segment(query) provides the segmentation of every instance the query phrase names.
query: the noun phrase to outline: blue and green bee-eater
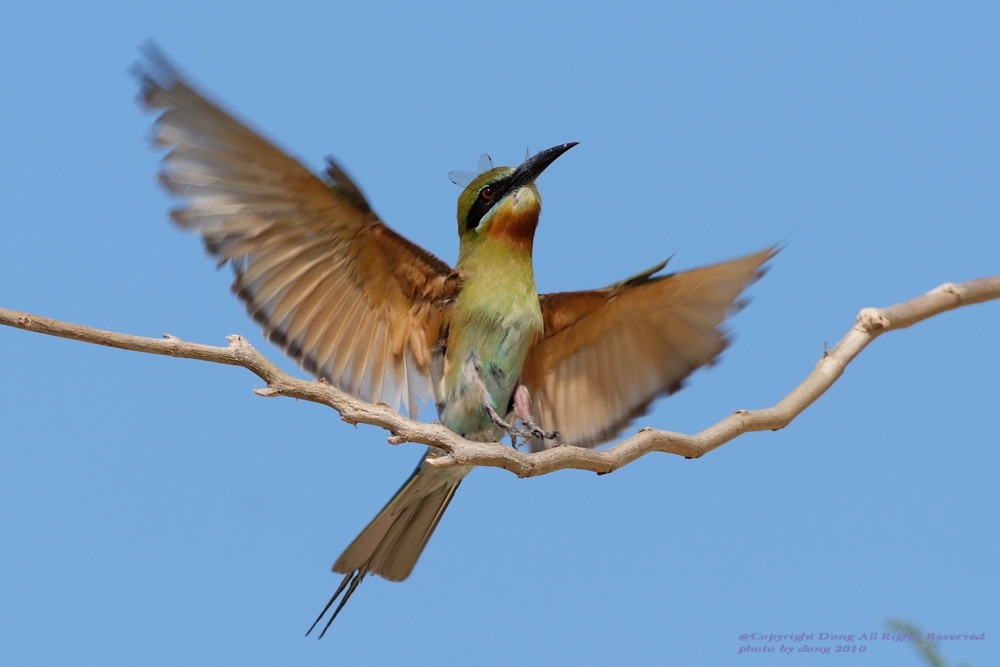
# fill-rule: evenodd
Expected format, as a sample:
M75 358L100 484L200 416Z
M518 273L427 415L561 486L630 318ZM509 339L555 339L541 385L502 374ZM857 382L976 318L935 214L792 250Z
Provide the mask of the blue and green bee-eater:
M145 106L161 110L155 144L169 146L158 178L188 205L171 213L174 221L201 234L210 253L234 267L234 290L270 339L314 375L365 401L380 401L416 416L421 402L434 401L441 423L466 438L485 442L523 435L533 450L557 444L592 447L614 438L660 394L676 391L690 372L713 361L727 343L721 324L742 292L774 253L773 247L729 262L670 275L655 276L666 263L600 290L538 295L532 267L532 244L542 205L536 178L575 142L541 151L518 167L488 168L469 182L458 198L459 257L455 269L393 232L378 218L359 189L332 160L325 176L318 176L225 112L193 88L154 50L140 72ZM442 453L431 446L407 482L335 562L333 570L346 576L318 619L344 594L323 633L367 573L398 582L407 578L469 468L435 469L424 462Z

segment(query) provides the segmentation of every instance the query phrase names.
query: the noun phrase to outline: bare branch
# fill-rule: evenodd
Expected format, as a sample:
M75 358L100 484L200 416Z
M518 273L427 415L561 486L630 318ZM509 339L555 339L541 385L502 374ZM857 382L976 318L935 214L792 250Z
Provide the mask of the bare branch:
M301 380L288 375L263 356L241 336L230 336L227 348L188 343L168 335L160 340L100 330L0 308L0 324L30 331L122 349L245 367L266 382L267 386L254 392L265 397L286 396L323 404L337 410L344 422L382 427L390 432L389 443L412 442L433 445L449 453L430 462L441 469L457 465L494 466L526 478L569 468L607 474L655 450L691 458L699 457L747 432L782 429L826 391L842 374L847 365L875 338L889 331L905 328L946 311L963 306L1000 298L1000 275L959 284L945 284L921 296L884 309L868 308L861 310L852 329L822 357L808 377L775 406L758 410L740 410L695 435L644 428L633 436L603 451L561 445L542 452L528 454L499 443L483 443L466 440L440 425L424 423L408 419L386 405L365 403L326 383Z

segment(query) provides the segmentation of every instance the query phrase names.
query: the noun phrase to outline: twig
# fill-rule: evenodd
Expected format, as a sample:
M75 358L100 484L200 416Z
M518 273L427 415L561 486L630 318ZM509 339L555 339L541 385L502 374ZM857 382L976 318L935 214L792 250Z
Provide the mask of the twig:
M945 284L921 296L884 309L868 308L861 310L852 329L820 359L811 374L774 407L757 410L740 410L693 436L645 427L633 436L603 451L562 445L537 453L523 453L503 444L468 441L440 425L411 420L385 405L365 403L326 383L297 379L282 371L239 335L229 336L226 348L184 342L172 336L156 339L110 332L0 308L0 324L35 332L128 350L245 367L267 383L266 388L253 390L262 397L286 396L324 404L338 411L344 422L370 424L390 431L389 443L411 442L437 446L449 454L429 461L433 465L444 468L460 465L491 466L505 469L522 477L538 476L566 468L586 470L602 474L612 472L651 452L660 451L695 459L747 432L782 429L826 391L842 374L847 365L876 337L889 331L905 328L946 311L963 306L1000 298L1000 275L957 284Z

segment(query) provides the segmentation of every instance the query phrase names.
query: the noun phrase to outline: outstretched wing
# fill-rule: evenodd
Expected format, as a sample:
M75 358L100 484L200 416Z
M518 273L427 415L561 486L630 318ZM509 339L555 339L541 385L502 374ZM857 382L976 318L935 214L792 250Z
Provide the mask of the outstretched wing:
M602 290L541 295L541 304L545 327L543 339L530 350L522 375L522 383L530 390L532 415L542 429L559 431L557 443L593 447L613 438L634 418L643 414L657 395L677 391L690 373L714 360L728 342L720 327L742 290L762 274L762 265L776 253L775 247L724 263L662 277L652 277L664 264ZM533 441L533 449L551 446L552 442Z
M200 232L209 251L235 269L233 289L246 304L248 312L263 326L265 334L317 378L321 378L368 402L380 401L416 416L420 402L432 399L431 355L461 281L459 275L446 264L392 231L374 214L360 191L332 161L325 181L196 92L159 54L151 50L138 74L142 83L141 99L150 109L161 109L154 144L170 148L162 163L158 179L188 205L171 213L178 225Z

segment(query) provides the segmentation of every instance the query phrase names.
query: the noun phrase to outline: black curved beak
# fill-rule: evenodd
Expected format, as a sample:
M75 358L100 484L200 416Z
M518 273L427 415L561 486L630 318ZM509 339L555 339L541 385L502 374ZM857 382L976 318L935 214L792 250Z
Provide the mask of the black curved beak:
M528 159L514 171L511 177L509 190L513 190L521 186L534 181L539 175L559 157L579 142L570 142L547 149L541 151Z

